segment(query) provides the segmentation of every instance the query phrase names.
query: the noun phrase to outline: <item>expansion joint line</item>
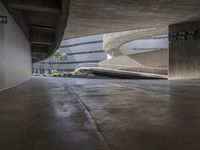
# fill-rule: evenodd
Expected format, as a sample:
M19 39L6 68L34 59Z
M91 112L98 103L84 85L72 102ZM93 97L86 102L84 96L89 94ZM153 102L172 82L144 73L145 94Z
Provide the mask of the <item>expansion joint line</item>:
M95 125L97 131L102 137L107 146L108 146L109 150L113 150L112 146L110 144L106 138L101 128L98 124L95 118L92 114L90 109L89 108L83 101L81 98L75 91L72 87L69 87L72 91L77 97L79 101L85 110L86 113L90 120L91 119Z

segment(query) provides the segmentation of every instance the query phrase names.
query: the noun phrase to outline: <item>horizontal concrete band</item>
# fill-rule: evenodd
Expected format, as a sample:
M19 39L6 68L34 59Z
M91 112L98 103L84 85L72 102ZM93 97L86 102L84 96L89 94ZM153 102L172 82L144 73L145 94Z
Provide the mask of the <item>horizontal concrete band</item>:
M164 50L160 50L148 52L141 53L135 54L130 55L126 56L113 57L112 59L103 61L99 63L99 66L103 68L117 69L120 70L134 71L148 73L160 74L167 75L168 73L168 50L166 49Z
M78 43L70 45L61 45L60 48L63 48L74 47L82 45L94 44L98 43L102 43L104 41L100 40L97 40L99 41L92 41L88 42Z
M157 74L168 75L168 69L164 68L146 67L139 68L135 67L136 68L133 67L131 68L119 69L122 70L128 71L139 72L150 73Z
M57 64L64 65L67 64L65 65L70 64L83 63L91 63L98 62L101 60L96 60L92 61L81 61L67 62L41 62L41 64Z
M82 52L70 53L66 54L69 56L70 55L74 55L85 54L98 53L106 53L102 50L98 50L94 51L90 51Z

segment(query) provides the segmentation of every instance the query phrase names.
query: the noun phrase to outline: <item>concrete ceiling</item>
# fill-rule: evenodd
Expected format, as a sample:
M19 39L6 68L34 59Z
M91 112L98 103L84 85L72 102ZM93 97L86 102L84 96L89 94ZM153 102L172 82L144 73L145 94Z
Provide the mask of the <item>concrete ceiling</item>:
M59 46L63 36L65 27L66 25L69 12L70 0L1 0L8 8L10 12L16 20L24 32L26 36L30 42L32 53L32 58L33 62L36 62L44 59L55 52Z
M70 13L67 26L65 30L64 38L71 38L89 35L104 33L123 31L130 30L149 28L156 27L165 27L171 24L184 22L189 21L196 21L200 19L200 0L71 0Z

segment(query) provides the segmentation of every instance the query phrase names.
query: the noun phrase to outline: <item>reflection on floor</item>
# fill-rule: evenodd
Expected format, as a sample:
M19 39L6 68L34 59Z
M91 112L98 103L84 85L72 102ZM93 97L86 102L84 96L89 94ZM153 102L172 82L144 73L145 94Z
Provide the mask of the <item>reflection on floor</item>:
M51 78L34 78L30 81L20 86L0 93L0 149L5 150L180 150L200 150L200 91L200 81L178 81L156 80L136 80L104 79L73 79Z

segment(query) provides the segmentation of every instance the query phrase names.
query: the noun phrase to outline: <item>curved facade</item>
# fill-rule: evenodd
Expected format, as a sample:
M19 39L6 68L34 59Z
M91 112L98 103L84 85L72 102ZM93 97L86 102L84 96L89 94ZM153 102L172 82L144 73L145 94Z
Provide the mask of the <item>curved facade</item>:
M4 24L0 24L0 91L7 88L15 86L28 80L31 76L31 63L32 65L31 58L31 49L28 41L24 33L18 25L13 18L1 3L0 4L0 14L7 17L7 23Z
M61 43L64 32L67 22L69 11L70 4L70 0L35 0L31 1L21 0L0 0L6 7L12 15L17 22L29 41L32 53L32 60L33 62L37 62L43 60L47 58L56 51L60 44Z
M106 52L110 54L111 58L108 60L103 61L99 63L99 66L103 68L115 69L129 71L138 72L167 75L168 73L168 46L169 44L167 35L158 36L141 39L134 40L134 38L131 42L131 37L135 37L135 35L140 33L137 32L133 34L128 31L128 32L123 33L123 32L119 34L115 33L107 35L104 36L104 47ZM112 54L116 54L117 51L119 55L114 55ZM116 36L114 35L117 34Z
M129 42L125 44L120 47L120 52L126 55L136 54L138 53L154 51L162 49L167 49L169 48L169 44L168 37L167 35L162 35L164 36L157 36L155 37L142 39Z
M57 58L53 57L50 58L44 61L39 63L35 63L33 66L33 72L36 73L49 73L50 70L55 69L62 71L62 72L67 71L72 71L77 67L83 65L98 65L99 62L107 59L107 55L106 54L103 50L103 39L102 35L93 35L95 36L91 36L76 38L75 39L63 40L61 44L59 49L67 54L68 58L69 59L65 62L59 62Z

